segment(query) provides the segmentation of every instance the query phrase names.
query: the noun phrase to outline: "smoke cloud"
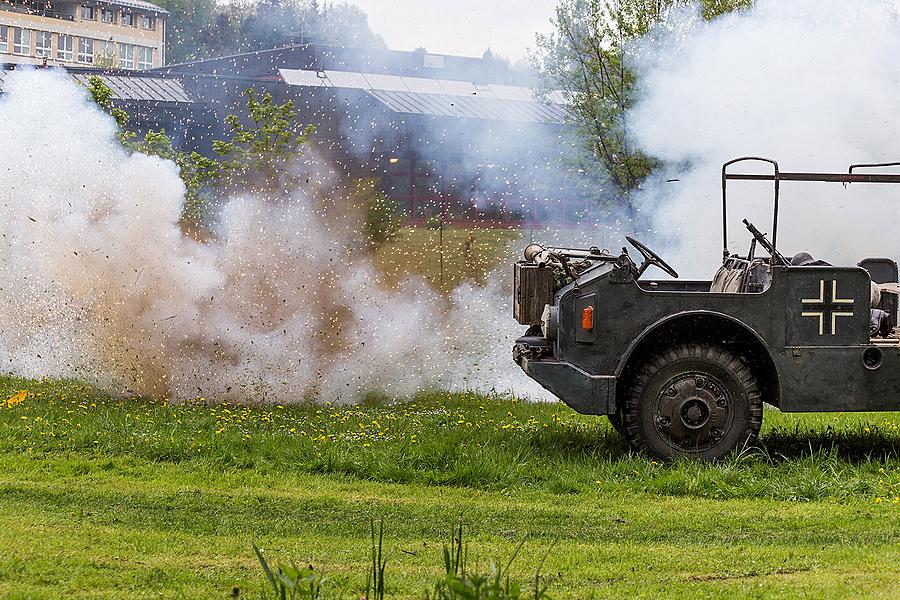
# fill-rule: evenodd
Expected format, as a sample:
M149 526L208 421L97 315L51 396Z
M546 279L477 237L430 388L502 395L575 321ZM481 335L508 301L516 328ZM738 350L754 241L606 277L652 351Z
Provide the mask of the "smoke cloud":
M421 281L409 280L398 289L387 289L368 260L359 257L351 219L337 222L322 208L340 192L320 173L309 190L297 191L288 202L273 203L251 197L232 198L223 208L216 241L201 244L183 235L178 223L185 194L174 163L121 149L113 121L90 102L85 91L58 72L12 72L0 103L0 126L6 138L0 149L0 203L5 214L0 226L0 294L6 308L0 312L0 357L6 371L29 377L77 377L120 392L179 398L202 396L219 400L354 400L373 390L403 396L425 388L497 390L548 397L513 365L509 356L512 339L522 331L510 318L509 293L499 285L459 287L448 301ZM315 159L302 167L316 169Z
M883 1L761 0L748 12L728 15L707 23L690 10L678 14L635 49L635 63L642 78L641 100L631 114L632 129L642 147L671 166L658 180L677 179L681 181L649 185L642 198L645 211L652 214L655 228L674 243L667 258L683 275L711 277L722 258L720 168L724 161L747 154L776 158L784 171L846 171L849 164L900 160L900 120L896 116L900 80L893 58L900 53L900 24L896 3ZM900 222L899 189L893 186L783 183L778 247L786 256L803 250L835 264L854 264L866 256L899 256L896 229ZM729 183L729 250L745 254L751 239L739 220L746 217L767 233L772 230L772 183ZM750 165L742 169L768 173L765 166Z

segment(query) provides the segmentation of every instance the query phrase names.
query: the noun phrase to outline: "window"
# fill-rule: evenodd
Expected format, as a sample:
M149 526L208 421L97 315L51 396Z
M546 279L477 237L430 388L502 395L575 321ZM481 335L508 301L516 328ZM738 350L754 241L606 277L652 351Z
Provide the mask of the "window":
M8 52L8 26L2 25L0 28L0 52Z
M52 51L51 44L52 36L50 32L40 31L35 31L35 56L42 58L50 58L52 55Z
M95 49L94 64L102 68L116 68L118 61L115 47L115 43L111 41L102 41L98 40Z
M141 29L151 30L155 30L155 18L148 15L141 15L139 20Z
M124 26L134 27L134 13L127 13L123 12L121 15L121 25Z
M142 70L152 68L153 64L153 48L149 47L139 47L138 62L139 60L138 68Z
M95 20L95 7L91 6L82 5L81 10L81 19L84 20L91 20L91 21Z
M77 60L82 63L92 64L94 61L94 39L80 38L79 40Z
M125 69L134 69L134 50L135 46L130 44L119 43L119 67Z
M101 18L102 22L110 24L115 24L115 12L113 9L105 8L101 10Z
M64 61L71 61L73 57L74 37L70 35L59 34L57 40L57 60Z
M14 34L13 51L17 54L30 55L31 51L31 30L26 29L16 28Z

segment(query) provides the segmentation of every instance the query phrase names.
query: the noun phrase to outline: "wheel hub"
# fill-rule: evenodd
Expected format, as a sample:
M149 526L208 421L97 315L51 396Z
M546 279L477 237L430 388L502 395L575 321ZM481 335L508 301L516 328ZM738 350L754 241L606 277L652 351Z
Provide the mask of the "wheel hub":
M683 405L681 412L682 421L685 426L689 428L696 429L705 425L709 417L709 411L705 403L700 398L692 398Z
M663 387L657 401L657 429L663 438L674 448L699 452L712 447L724 434L731 419L731 401L726 387L717 379L701 373L682 373L669 380Z

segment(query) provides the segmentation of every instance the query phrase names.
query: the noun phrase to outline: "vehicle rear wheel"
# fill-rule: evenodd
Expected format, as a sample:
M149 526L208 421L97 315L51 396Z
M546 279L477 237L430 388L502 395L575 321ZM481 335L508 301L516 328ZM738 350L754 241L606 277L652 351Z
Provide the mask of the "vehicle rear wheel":
M615 431L621 435L625 435L621 411L616 411L618 412L608 415L607 416L609 421Z
M639 368L632 382L622 415L624 433L633 447L652 456L664 459L687 457L710 461L721 458L737 448L755 443L762 422L763 406L756 379L746 362L730 351L716 345L700 343L678 345L656 355Z

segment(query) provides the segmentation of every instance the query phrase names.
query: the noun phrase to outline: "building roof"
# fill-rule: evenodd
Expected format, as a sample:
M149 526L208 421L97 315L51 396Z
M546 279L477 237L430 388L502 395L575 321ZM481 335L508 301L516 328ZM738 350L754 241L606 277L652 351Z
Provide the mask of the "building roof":
M169 14L168 11L161 7L146 1L140 0L96 0L93 4L102 4L119 6L139 10L154 12L160 14Z
M106 73L97 74L113 92L113 99L125 101L142 101L180 103L193 103L194 101L178 80L169 78L119 75ZM72 73L72 77L82 83L87 84L91 76L96 75L89 73Z
M396 113L400 113L507 121L546 123L563 123L566 115L564 106L551 104L544 104L536 102L507 100L492 98L472 98L446 95L372 90L367 92Z
M187 104L196 102L183 87L180 81L171 78L121 75L106 73L77 72L69 74L72 78L81 83L86 85L92 76L99 76L112 91L114 100L133 102L138 101L161 103ZM8 72L0 70L0 92L4 92L4 85Z
M282 79L289 85L314 88L328 88L351 89L363 91L394 112L435 116L559 124L564 122L566 114L566 102L562 92L549 91L543 101L537 99L535 89L514 86L380 74L326 70L322 71L279 69Z
M415 77L438 78L445 80L473 81L518 86L530 86L536 82L527 72L512 69L503 61L480 58L384 49L305 43L264 50L158 67L157 71L197 74L259 77L272 75L277 76L279 69L308 70L324 70L387 74Z

